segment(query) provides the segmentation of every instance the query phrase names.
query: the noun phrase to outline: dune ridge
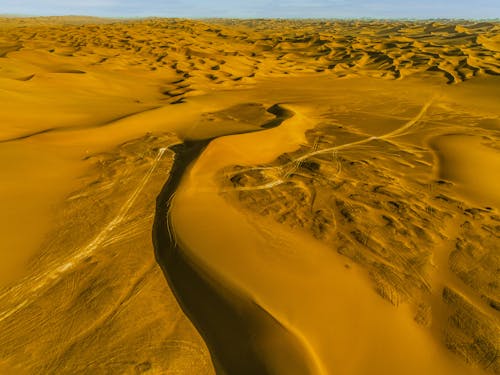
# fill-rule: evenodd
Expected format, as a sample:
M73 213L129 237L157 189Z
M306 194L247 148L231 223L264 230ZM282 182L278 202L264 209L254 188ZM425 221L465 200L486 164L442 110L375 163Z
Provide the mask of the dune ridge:
M171 148L176 152L175 161L168 179L158 197L157 201L155 221L153 228L153 241L157 260L184 311L195 325L208 345L217 373L224 374L270 374L283 372L301 374L318 373L317 365L308 350L300 340L274 317L255 301L233 289L228 282L222 282L212 276L189 257L186 247L176 235L175 224L171 212L172 203L182 178L190 166L209 145L212 139L204 139L196 141L187 141ZM274 114L275 118L260 125L265 129L275 127L293 116L293 112L274 104L266 111ZM272 355L266 355L266 351L271 351Z

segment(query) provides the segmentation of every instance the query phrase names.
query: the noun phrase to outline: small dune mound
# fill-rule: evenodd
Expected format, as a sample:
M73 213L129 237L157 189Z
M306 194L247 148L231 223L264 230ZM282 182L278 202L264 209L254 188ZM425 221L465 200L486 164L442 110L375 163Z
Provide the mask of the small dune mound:
M86 72L81 70L75 69L61 69L63 70L58 70L54 71L54 73L69 74L86 74Z
M451 312L445 332L445 345L452 351L459 355L465 360L470 363L475 363L497 375L500 371L500 361L498 355L498 338L500 335L500 330L494 318L483 313L466 299L466 298L455 291L446 287L443 291L443 300L448 305Z
M20 50L22 47L22 45L1 45L0 43L0 58L4 58L7 57L8 53Z
M32 74L30 75L18 78L16 79L19 81L28 81L32 80L35 76L35 74Z

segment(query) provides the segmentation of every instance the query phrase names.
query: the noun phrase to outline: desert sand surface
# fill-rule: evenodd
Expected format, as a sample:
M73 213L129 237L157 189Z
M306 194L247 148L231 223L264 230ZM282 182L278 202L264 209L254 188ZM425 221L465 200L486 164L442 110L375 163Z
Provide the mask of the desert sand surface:
M500 25L496 22L453 21L201 20L165 19L123 20L82 17L42 17L38 18L0 18L0 348L0 374L464 374L500 374L499 346L500 194Z

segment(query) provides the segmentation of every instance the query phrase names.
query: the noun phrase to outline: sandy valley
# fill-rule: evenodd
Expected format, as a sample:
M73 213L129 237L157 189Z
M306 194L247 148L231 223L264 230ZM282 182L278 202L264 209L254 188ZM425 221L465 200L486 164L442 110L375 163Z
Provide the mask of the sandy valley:
M0 18L0 331L0 374L424 374L499 374L500 300L499 278L500 260L500 26L498 22L404 21L183 20L179 19L118 20L78 17Z

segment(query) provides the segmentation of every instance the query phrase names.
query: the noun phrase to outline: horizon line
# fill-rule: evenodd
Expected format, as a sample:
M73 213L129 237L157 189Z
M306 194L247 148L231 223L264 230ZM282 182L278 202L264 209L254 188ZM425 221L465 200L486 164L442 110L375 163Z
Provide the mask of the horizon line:
M432 21L436 20L453 21L500 21L499 17L491 18L486 18L436 17L421 18L405 17L370 17L366 16L352 17L226 17L215 17L211 16L203 17L157 16L153 15L143 16L103 16L87 14L57 14L51 15L29 14L4 14L0 13L0 17L5 18L41 18L70 17L83 17L114 20L116 19L123 20L135 20L158 19L200 20L326 20L388 20L411 21Z

